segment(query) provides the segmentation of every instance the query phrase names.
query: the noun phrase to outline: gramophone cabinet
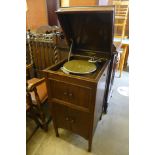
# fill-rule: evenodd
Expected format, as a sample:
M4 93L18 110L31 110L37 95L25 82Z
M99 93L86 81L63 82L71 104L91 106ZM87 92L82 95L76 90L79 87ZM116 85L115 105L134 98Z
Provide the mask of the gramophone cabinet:
M56 134L57 138L59 135L58 128L61 128L69 130L76 134L77 134L88 140L88 151L91 151L92 139L99 120L102 118L103 111L106 112L108 99L109 98L113 82L115 66L116 58L116 54L115 49L113 45L113 37L114 15L114 6L103 6L101 7L79 7L61 8L56 12L61 26L63 30L65 37L70 48L69 60L87 60L91 59L92 57L97 59L102 58L102 61L96 64L97 68L93 73L87 74L76 74L66 73L62 71L63 64L68 61L68 59L64 59L56 64L45 69L44 71L47 83L48 93L48 102L50 106L51 113Z

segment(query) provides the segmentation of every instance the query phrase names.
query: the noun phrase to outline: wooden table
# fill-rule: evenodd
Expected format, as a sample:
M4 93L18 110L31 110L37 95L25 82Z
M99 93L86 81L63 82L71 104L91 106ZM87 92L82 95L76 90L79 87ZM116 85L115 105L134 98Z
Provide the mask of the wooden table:
M129 46L129 39L127 38L128 39L124 39L122 40L122 44L121 48L122 50L120 54L120 58L118 68L119 72L120 72L119 76L120 78L123 70L123 69L126 55L128 46ZM114 42L120 42L120 39L116 38L114 38Z

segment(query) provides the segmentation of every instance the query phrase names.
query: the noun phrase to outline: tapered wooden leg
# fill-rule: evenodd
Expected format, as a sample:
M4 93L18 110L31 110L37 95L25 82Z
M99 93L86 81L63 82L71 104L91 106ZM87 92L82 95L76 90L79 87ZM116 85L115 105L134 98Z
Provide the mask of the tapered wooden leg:
M92 146L92 136L88 141L88 152L91 152Z
M56 137L59 137L58 129L54 124L54 126Z
M58 129L55 123L55 120L53 118L53 124L56 136L57 137L59 137Z
M58 128L55 129L56 135L56 137L59 137Z
M46 132L48 131L48 123L47 125L46 123L42 125L43 130Z
M100 121L102 118L102 113L99 118Z
M121 54L120 58L120 62L119 71L120 71L119 78L121 77L124 66L125 57L127 49L127 45L124 45L123 47L122 45L123 51Z
M103 108L103 113L106 114L107 114L107 112L108 104L106 102Z

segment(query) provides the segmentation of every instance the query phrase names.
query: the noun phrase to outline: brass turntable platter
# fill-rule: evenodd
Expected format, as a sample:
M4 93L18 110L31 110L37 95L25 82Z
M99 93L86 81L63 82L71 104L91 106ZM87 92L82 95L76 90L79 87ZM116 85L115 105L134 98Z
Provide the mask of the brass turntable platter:
M79 74L88 74L94 72L97 68L95 64L87 61L88 60L72 60L67 62L63 65L63 69L68 72L70 73Z

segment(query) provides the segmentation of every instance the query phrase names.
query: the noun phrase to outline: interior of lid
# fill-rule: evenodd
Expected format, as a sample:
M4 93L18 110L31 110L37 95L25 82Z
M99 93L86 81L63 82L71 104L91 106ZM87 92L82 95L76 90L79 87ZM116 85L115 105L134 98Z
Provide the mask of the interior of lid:
M98 10L100 11L84 11L60 12L58 13L58 17L67 39L69 45L71 44L71 40L73 40L73 46L75 50L81 50L79 49L86 50L96 51L107 52L111 52L112 45L113 41L113 11L104 11Z

